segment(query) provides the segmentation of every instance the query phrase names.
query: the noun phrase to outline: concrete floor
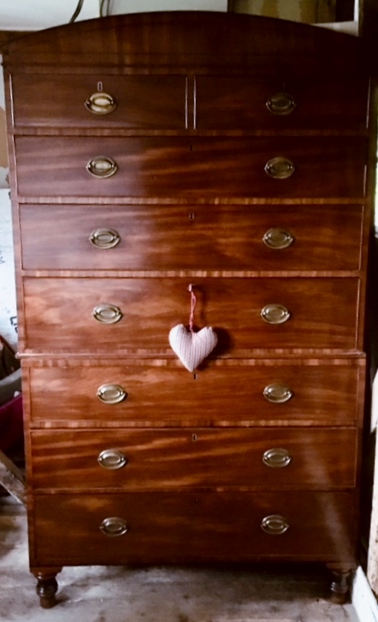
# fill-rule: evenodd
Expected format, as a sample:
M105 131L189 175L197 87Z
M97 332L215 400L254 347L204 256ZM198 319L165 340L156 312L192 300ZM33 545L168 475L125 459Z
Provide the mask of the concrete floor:
M359 622L352 605L334 605L327 600L328 588L328 577L322 568L306 567L287 570L261 567L247 571L211 570L198 570L157 568L133 570L122 567L95 567L65 568L58 577L59 587L58 597L59 603L54 609L44 610L39 607L39 600L35 593L35 581L28 568L26 522L25 509L9 497L0 497L0 575L1 579L0 618L2 622L82 622L198 622Z

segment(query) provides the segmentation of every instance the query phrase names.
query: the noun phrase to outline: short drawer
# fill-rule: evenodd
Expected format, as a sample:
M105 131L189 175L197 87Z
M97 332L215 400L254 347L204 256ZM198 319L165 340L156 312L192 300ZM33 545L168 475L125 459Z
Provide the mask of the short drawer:
M282 493L175 493L131 493L120 495L36 495L30 515L30 532L31 540L30 561L33 566L48 566L88 564L141 564L229 562L254 561L261 557L266 559L341 562L350 563L356 560L356 502L353 493L335 493L286 492Z
M196 379L184 370L179 361L150 360L118 360L116 364L106 358L101 361L89 360L71 361L54 365L24 368L24 382L30 386L30 417L32 426L97 427L214 426L218 425L237 426L261 425L334 426L355 425L360 417L358 396L364 384L364 364L362 360L321 361L315 360L285 360L213 361L196 374Z
M365 192L365 166L367 162L367 143L363 138L349 137L278 137L274 138L216 137L105 137L71 137L15 136L15 147L17 163L17 189L19 195L30 197L50 196L61 197L73 196L84 197L150 197L179 198L276 197L362 197Z
M176 324L188 324L190 305L189 286L191 281L184 278L111 278L107 279L71 278L26 278L24 282L26 349L45 352L71 352L73 348L86 352L116 351L121 352L142 351L147 354L173 354L168 343L169 332ZM219 343L213 355L229 353L239 356L254 349L274 349L289 348L354 350L357 346L357 312L359 280L354 278L294 278L288 279L268 278L248 279L212 278L196 278L194 284L197 300L195 319L201 327L205 325L212 326L219 336Z
M342 129L363 131L367 125L368 82L367 78L353 81L333 79L320 80L316 78L298 80L288 78L284 84L278 80L270 79L259 81L250 76L197 76L195 81L196 89L196 125L198 129L232 129L237 128L254 130L259 129L327 129L331 130Z
M20 205L23 268L27 270L63 269L96 270L233 270L268 271L341 270L360 270L363 206L305 206L263 206L180 206L136 205L122 206L32 205Z
M159 430L69 431L34 430L31 437L33 488L66 491L87 490L89 481L93 490L116 491L121 489L132 492L175 490L259 490L306 489L325 490L354 488L356 479L357 457L357 432L351 428L327 428L307 429L303 428L233 429L184 428Z
M57 76L49 74L23 74L14 76L12 81L14 125L28 127L53 127L107 128L166 129L184 129L186 120L186 76L146 75L130 75L126 76L104 75L99 78L92 75L81 75Z

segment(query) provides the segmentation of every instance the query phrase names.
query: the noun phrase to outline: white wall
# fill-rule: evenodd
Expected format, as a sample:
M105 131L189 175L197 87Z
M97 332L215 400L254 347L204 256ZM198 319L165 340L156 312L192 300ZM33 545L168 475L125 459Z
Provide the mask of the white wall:
M227 11L227 0L112 0L110 4L111 13L112 15L125 13L172 10L202 10L219 11L223 12Z
M38 30L68 23L76 8L79 0L0 0L0 30ZM171 10L204 10L227 11L227 0L110 0L110 14ZM77 21L99 17L100 0L85 0Z
M39 30L63 24L68 23L76 8L78 0L14 0L10 1L4 0L0 0L0 30ZM85 0L80 14L78 20L94 18L99 16L99 0Z
M0 293L0 333L12 346L16 346L17 342L17 320L16 301L14 271L14 258L12 238L11 210L9 194L9 190L1 189L0 192Z

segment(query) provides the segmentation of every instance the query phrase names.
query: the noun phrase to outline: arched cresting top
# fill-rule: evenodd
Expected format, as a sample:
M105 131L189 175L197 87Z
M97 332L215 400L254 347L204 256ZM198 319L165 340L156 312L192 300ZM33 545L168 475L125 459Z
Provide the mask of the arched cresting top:
M355 73L361 74L361 66L369 72L365 56L365 46L363 41L352 36L305 24L257 16L200 11L177 11L119 15L75 23L37 32L10 43L4 53L8 68L21 64L26 72L29 65L34 71L53 64L55 70L68 65L81 71L86 67L112 67L127 73L128 67L137 65L148 73L166 65L183 69L203 71L206 66L223 72L236 73L243 67L243 72L270 74L290 70L290 75L316 74L325 72L345 76Z

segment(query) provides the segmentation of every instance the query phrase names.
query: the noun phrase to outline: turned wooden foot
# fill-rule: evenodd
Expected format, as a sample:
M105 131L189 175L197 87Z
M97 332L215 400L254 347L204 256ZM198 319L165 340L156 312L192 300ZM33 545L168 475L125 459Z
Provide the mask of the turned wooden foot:
M350 593L352 578L354 572L354 568L342 569L332 568L331 566L330 570L332 571L333 577L330 588L331 590L331 594L330 598L333 603L338 604L344 604L349 601L350 597Z
M36 591L40 599L40 607L48 609L54 607L57 603L55 595L58 589L58 584L56 578L56 576L61 569L38 569L32 571L37 580Z

